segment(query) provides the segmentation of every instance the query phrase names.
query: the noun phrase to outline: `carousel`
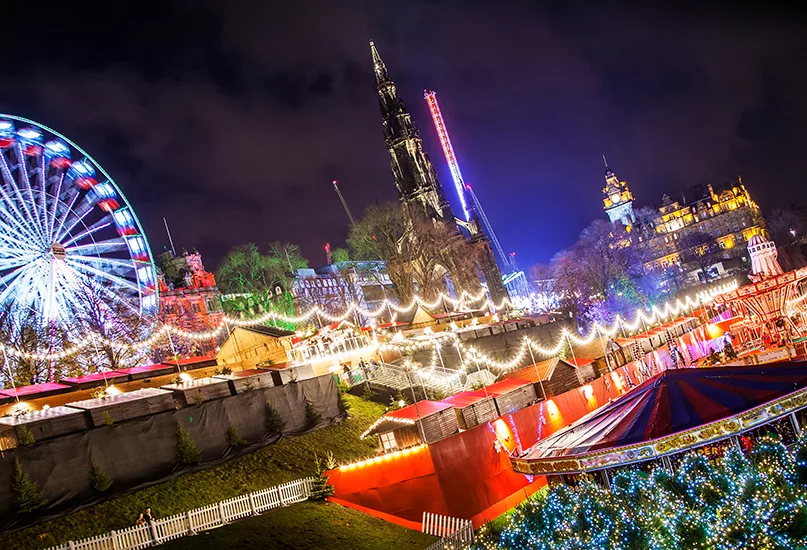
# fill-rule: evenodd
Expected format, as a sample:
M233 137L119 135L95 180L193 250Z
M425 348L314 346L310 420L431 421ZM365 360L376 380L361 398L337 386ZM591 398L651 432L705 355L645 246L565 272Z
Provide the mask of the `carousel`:
M792 306L799 284L807 279L807 267L784 273L778 261L778 252L774 243L759 235L755 235L749 240L748 251L753 265L749 277L752 282L733 291L715 296L714 303L728 307L736 315L735 320L727 329L736 336L742 349L763 349L788 345L799 339L805 330L800 316L795 315Z
M623 469L637 469L648 471L656 467L676 468L685 453L697 452L717 462L732 445L748 451L761 436L774 436L786 445L793 443L799 432L807 428L807 361L738 367L723 367L667 370L653 377L623 396L541 441L512 461L514 470L523 474L547 476L550 482L573 484L582 476L590 476L607 487L614 472Z

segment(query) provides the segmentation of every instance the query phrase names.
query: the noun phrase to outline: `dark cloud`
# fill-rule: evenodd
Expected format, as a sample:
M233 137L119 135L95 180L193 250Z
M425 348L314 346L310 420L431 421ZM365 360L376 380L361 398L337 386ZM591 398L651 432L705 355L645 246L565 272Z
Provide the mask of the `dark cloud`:
M548 259L555 250L569 244L588 220L601 215L602 153L642 203L656 203L664 191L674 196L689 185L741 176L764 207L799 200L807 112L804 101L806 44L799 15L771 5L724 8L707 2L666 8L656 5L571 2L503 3L469 1L217 2L167 1L120 5L104 4L83 11L72 3L49 7L13 3L4 10L6 56L0 88L0 110L31 117L58 129L89 150L119 182L139 214L155 249L166 243L161 217L169 218L176 243L199 247L213 264L232 244L288 240L300 243L314 264L323 262L322 243L343 244L347 220L329 182L337 178L353 212L396 195L382 138L367 44L374 38L416 121L450 196L453 188L422 99L423 88L436 89L467 180L473 184L505 248L518 251L522 263Z

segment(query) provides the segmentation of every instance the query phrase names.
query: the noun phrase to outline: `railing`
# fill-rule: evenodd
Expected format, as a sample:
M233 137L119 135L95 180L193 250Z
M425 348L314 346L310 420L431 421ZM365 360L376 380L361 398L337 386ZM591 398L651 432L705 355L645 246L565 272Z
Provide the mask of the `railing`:
M180 514L157 520L144 525L138 525L77 541L71 541L64 545L52 547L47 550L135 550L157 545L178 538L225 525L230 521L258 514L271 509L306 500L310 495L314 477L299 480L233 498Z
M420 375L409 371L404 367L388 363L365 367L364 377L367 381L398 390L408 390L413 384L415 388L424 387L428 389L444 391L451 394L466 390L467 375L454 370L438 367L428 370L428 375Z
M429 546L427 550L458 550L470 546L474 541L474 536L473 523L469 520L424 512L422 522L422 532L443 538Z
M336 354L347 354L365 350L374 351L373 340L365 335L357 337L353 337L341 339L335 342L321 342L314 344L306 345L304 344L299 347L289 351L287 355L291 361L298 362L303 362L329 356Z

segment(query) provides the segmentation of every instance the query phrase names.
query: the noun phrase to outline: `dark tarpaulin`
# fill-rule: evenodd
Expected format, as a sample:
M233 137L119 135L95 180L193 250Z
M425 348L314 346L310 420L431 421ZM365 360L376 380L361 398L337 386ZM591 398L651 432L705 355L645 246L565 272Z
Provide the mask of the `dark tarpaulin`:
M0 458L0 479L7 481L0 486L0 529L16 529L53 518L123 494L156 484L191 471L206 468L277 442L280 438L300 435L343 420L345 416L333 377L326 375L282 386L256 390L172 411L101 427L5 451ZM19 459L23 468L38 486L48 502L46 506L29 516L19 516L13 512L11 486L15 459ZM177 440L176 431L178 422L184 427L203 454L203 463L192 467L180 467L177 463ZM89 473L93 463L105 471L114 482L109 494L100 497L89 485ZM267 433L267 405L271 405L286 421L283 435ZM307 426L305 411L306 401L323 417L317 426ZM234 426L241 437L249 442L247 446L236 449L230 446L229 427Z

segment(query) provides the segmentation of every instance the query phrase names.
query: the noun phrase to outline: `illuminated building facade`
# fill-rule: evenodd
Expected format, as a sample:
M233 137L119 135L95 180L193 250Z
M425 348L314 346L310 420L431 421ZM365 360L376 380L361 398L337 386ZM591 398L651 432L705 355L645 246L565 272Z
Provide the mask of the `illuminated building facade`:
M307 268L298 270L291 292L296 311L305 311L316 306L336 316L347 310L348 306L354 303L365 309L376 310L382 307L385 299L395 302L395 290L384 263L380 261L370 262L347 261L329 265L318 269Z
M714 252L715 264L710 270L712 275L722 274L724 267L735 268L743 267L749 261L745 244L755 235L766 235L765 222L758 207L740 179L732 183L692 187L683 195L681 200L674 200L668 195L663 195L661 207L634 212L633 204L634 198L626 182L618 179L610 169L606 167L606 184L603 201L605 210L612 222L622 223L628 227L643 254L646 268L660 270L673 267L681 267L692 258L692 243L699 240L692 237L696 233L706 235L713 242L696 246L715 246L720 249Z
M214 274L205 270L200 253L194 249L191 253L184 251L178 256L167 250L157 256L159 293L159 321L190 331L204 331L218 327L224 316L221 304L221 295L216 285ZM215 344L212 340L208 342L202 342L200 346L204 352L212 351Z

